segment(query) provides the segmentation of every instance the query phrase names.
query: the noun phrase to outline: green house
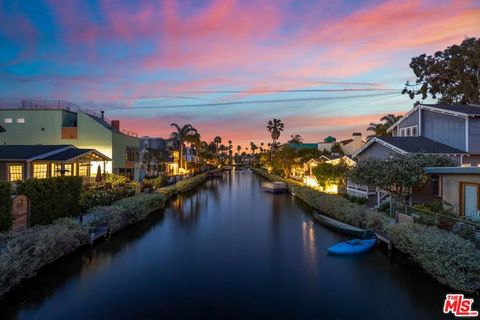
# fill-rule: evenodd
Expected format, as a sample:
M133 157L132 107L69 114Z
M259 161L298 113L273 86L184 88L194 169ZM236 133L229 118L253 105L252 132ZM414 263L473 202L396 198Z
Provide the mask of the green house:
M0 109L0 123L4 130L0 135L0 144L5 145L73 145L78 148L94 149L112 159L105 171L128 176L133 179L138 179L139 160L138 162L139 140L136 134L120 129L120 123L117 119L110 122L105 119L103 113L97 114L91 111L84 110L77 106L62 101L48 102L40 104L23 101L21 106L13 106ZM95 165L103 165L93 162L91 172L96 172Z

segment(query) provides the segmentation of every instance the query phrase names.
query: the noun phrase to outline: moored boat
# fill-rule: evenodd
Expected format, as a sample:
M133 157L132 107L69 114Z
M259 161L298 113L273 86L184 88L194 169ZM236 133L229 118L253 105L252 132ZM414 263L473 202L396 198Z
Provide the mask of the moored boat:
M337 231L363 239L369 239L375 237L374 232L356 227L321 214L315 212L314 218L321 223L326 226Z
M333 254L342 255L346 255L357 254L365 252L373 248L376 243L376 239L353 239L351 240L337 243L337 244L328 248L328 252Z
M288 189L288 187L286 183L282 182L263 182L262 185L262 189L265 191L273 193L282 193L287 191Z

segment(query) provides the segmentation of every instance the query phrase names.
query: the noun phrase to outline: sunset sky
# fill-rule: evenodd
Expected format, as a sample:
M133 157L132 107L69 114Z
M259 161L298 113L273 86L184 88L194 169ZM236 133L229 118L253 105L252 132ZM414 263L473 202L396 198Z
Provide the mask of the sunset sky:
M169 136L171 122L192 123L206 140L218 135L244 145L251 141L270 141L265 122L275 117L283 120L287 127L279 140L284 141L292 134L301 134L306 142L317 142L329 135L347 139L353 131L365 132L366 125L387 113L404 113L414 102L400 93L406 80L412 79L413 74L408 65L411 57L424 53L431 53L462 41L466 37L480 37L480 1L253 1L243 0L193 1L77 1L61 0L39 1L14 1L0 0L0 99L64 99L87 107L105 111L108 118L121 120L123 128L149 136Z

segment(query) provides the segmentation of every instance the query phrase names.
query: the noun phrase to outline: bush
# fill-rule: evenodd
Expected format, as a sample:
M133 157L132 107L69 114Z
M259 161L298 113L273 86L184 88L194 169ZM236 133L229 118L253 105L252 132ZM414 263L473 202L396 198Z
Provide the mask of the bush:
M0 255L0 297L16 286L22 281L35 276L39 269L46 265L71 252L88 241L88 227L79 225L71 219L64 219L56 220L56 222L47 226L38 226L31 228L24 232L20 233L12 233L0 234L0 241L4 248Z
M203 173L205 174L200 174L193 177L178 181L176 184L177 192L182 193L190 191L194 189L199 185L204 182L207 178L207 174Z
M470 292L474 292L480 290L480 251L475 248L474 244L450 232L433 227L425 226L417 224L403 223L394 225L388 228L387 232L394 242L397 248L411 256L425 271L431 275L441 283L449 286L456 290Z
M354 203L358 203L358 204L362 205L367 203L368 199L362 197L358 197L346 194L343 196L350 201Z
M169 178L165 176L161 176L156 178L150 179L144 179L143 182L144 185L149 187L153 187L156 189L158 189L167 185L168 179Z
M57 177L42 179L29 179L18 184L16 190L17 194L24 194L28 196L30 203L30 225L33 226L41 224L49 224L59 218L77 216L80 212L80 196L82 188L82 177L70 176Z
M173 185L171 186L170 186L162 188L156 190L156 192L162 194L167 199L169 199L177 195L178 194L178 190L176 186L177 185Z
M165 197L157 193L152 194L140 194L114 202L112 206L106 206L96 207L90 210L89 213L92 217L92 221L89 225L98 226L107 226L110 233L115 233L129 225L145 219L149 214L164 207L165 201Z
M12 190L10 182L0 181L0 231L7 231L11 229L12 223L11 209L12 205L12 198L11 196Z
M99 206L109 206L115 201L119 200L123 198L128 197L135 195L136 191L135 189L127 188L117 188L115 189L108 189L104 190L98 189L91 189L84 192L82 194L80 203L82 211L86 211L94 207Z
M102 176L104 182L112 186L112 188L115 188L119 186L122 186L130 182L130 180L128 177L114 174L112 173L104 173Z

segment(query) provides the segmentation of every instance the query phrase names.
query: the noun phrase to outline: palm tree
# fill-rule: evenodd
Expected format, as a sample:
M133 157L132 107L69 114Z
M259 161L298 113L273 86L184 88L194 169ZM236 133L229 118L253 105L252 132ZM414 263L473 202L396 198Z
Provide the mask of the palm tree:
M273 118L275 119L271 120L267 123L267 129L271 134L272 142L273 143L269 144L271 148L270 159L270 161L272 157L272 153L276 150L278 146L277 141L279 138L281 133L284 129L284 123L279 119Z
M386 115L381 118L379 123L377 123L371 122L367 128L367 131L373 132L373 134L366 137L369 138L367 139L377 136L383 136L388 135L387 130L394 124L403 117L401 115L397 116L393 114L389 114L387 115Z
M236 147L238 153L240 153L240 150L243 148L239 145L237 145L237 149Z
M291 139L287 142L289 143L294 144L302 144L303 142L303 137L302 139L301 135L297 134L295 135L291 135Z
M179 153L179 168L183 168L182 164L183 160L183 156L184 142L196 143L200 140L200 136L197 130L190 124L188 124L181 126L175 123L172 123L171 126L176 128L177 131L171 133L171 137L179 141L180 148Z

